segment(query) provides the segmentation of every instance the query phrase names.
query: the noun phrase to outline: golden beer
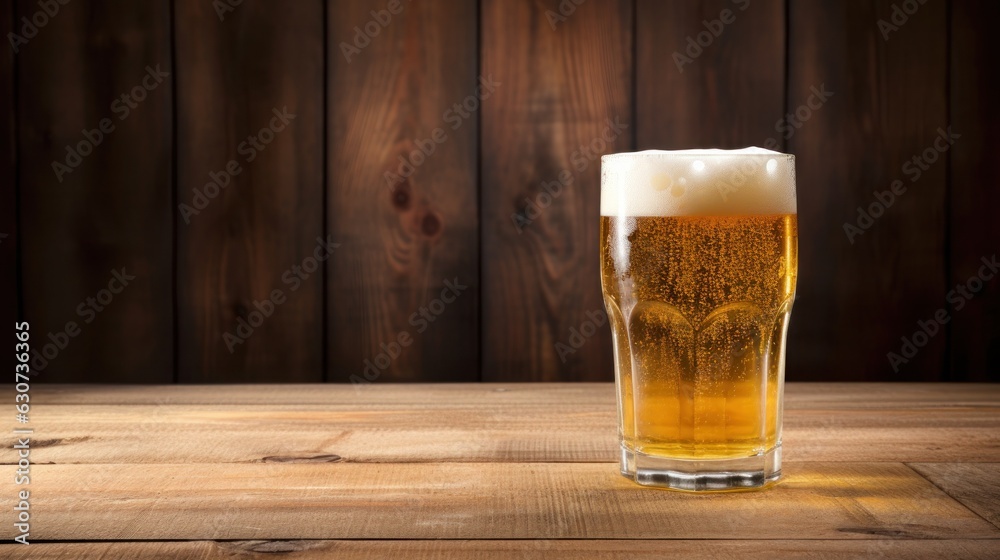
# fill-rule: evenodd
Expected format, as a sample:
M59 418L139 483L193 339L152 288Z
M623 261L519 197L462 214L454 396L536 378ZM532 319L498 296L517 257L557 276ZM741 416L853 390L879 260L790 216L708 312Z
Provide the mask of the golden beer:
M600 236L602 284L614 339L623 473L641 483L691 490L759 487L780 476L780 435L785 336L797 279L797 226L794 202L794 160L789 156L763 150L738 151L645 152L607 156L603 162Z

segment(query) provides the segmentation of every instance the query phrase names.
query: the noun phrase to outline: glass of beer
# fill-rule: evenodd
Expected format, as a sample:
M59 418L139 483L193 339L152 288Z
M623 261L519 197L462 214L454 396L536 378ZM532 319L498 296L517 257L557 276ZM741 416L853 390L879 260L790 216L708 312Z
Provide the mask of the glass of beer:
M797 228L794 156L759 148L735 150L644 151L603 156L600 236L602 288L613 334L622 474L640 484L692 491L759 488L779 478L781 470L781 433L785 338L797 279Z

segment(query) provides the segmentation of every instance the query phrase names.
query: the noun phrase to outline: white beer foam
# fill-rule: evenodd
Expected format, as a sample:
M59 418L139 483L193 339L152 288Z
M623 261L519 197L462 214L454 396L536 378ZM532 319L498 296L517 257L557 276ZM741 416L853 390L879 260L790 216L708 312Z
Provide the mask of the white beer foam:
M707 149L670 151L654 150L606 155L602 158L601 216L646 216L650 217L796 214L796 205L794 156L757 147L733 150Z

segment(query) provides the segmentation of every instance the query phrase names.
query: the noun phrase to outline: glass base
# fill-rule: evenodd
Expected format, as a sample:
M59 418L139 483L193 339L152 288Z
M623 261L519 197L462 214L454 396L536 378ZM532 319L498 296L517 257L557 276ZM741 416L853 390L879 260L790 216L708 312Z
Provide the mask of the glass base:
M762 488L777 480L781 474L781 443L767 452L757 456L729 459L708 459L704 460L678 459L653 456L631 450L622 445L621 450L621 474L641 485L687 491L730 491Z

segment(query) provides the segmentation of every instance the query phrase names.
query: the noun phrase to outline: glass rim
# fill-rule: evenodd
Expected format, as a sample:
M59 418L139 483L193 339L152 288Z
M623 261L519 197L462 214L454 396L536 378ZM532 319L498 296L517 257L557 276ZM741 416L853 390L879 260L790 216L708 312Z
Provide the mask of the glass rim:
M662 159L690 157L694 158L733 157L744 158L780 158L794 160L796 155L755 147L748 147L737 149L719 149L715 148L670 150L652 149L628 152L620 152L602 155L601 162L637 157Z

